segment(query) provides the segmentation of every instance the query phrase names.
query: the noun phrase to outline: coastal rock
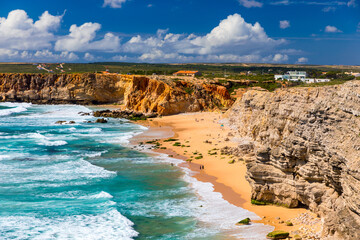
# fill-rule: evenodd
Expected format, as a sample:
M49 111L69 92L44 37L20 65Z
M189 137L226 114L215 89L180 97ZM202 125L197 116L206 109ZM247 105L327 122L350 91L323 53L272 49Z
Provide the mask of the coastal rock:
M239 137L251 140L247 145L240 144L238 148L239 152L252 150L254 156L247 161L247 178L252 188L252 199L293 207L306 206L324 219L323 239L360 239L360 104L360 81L352 81L342 85L313 88L302 88L280 89L274 92L256 91L252 90L245 93L233 106L227 113L230 125L236 132Z
M107 120L103 118L100 118L96 120L96 123L107 123L108 121Z
M146 77L133 77L130 86L126 92L125 103L126 108L145 113L156 113L160 115L169 115L187 112L195 112L199 111L223 108L227 108L231 106L233 102L226 88L222 86L207 84L197 84L184 81L166 82L166 83L159 80L150 79Z
M141 76L113 74L93 74L88 73L84 74L0 74L0 101L28 102L42 104L124 104L127 109L150 115L168 115L186 112L194 112L198 111L228 108L234 103L225 87L217 85L183 81L165 81L152 79Z

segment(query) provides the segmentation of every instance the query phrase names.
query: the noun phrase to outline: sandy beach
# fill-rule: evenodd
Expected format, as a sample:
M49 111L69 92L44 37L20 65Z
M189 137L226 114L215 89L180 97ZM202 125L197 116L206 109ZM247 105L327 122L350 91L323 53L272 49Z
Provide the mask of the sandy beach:
M228 137L231 130L219 122L224 117L222 113L205 112L203 113L183 114L158 118L137 123L149 127L149 130L133 139L133 143L145 142L151 140L159 140L161 147L157 151L184 160L183 165L188 167L196 172L195 176L198 180L212 183L216 192L220 192L225 200L234 205L248 210L257 214L262 220L256 222L274 226L276 230L283 230L294 234L307 232L308 233L315 233L321 230L321 221L314 213L302 208L291 209L274 205L259 206L251 204L251 189L249 183L245 180L246 172L246 165L244 161L239 160L233 156L221 155L219 150L226 146L233 147L237 145L236 141L232 141L232 137ZM163 141L170 138L174 138L179 144L174 145L175 141ZM293 223L293 226L286 226L287 221ZM234 163L230 164L233 159Z

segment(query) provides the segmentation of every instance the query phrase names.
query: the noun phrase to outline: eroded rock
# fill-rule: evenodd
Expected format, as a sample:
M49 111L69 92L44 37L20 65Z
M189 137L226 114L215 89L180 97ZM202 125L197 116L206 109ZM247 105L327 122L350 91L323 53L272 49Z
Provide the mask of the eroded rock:
M227 113L231 127L235 130L237 136L249 140L248 144L240 144L237 150L229 150L231 154L245 153L251 151L255 154L247 160L247 178L252 188L252 199L284 205L291 207L306 206L324 219L323 237L331 239L360 239L360 121L358 114L360 109L360 81L353 81L342 85L313 88L302 88L280 89L274 92L248 91L233 106Z

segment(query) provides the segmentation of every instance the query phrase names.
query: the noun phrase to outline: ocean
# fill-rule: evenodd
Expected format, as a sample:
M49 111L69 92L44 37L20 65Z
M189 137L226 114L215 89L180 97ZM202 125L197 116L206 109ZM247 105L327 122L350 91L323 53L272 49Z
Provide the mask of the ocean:
M133 150L129 145L129 139L138 134L144 132L147 128L119 119L110 119L107 124L95 124L93 116L81 116L78 112L92 112L91 108L77 105L34 105L26 103L0 103L0 239L82 239L86 240L97 239L211 239L264 239L265 233L271 231L273 227L256 224L246 226L235 226L236 222L245 218L260 219L255 214L230 204L222 198L221 194L214 192L212 184L196 181L189 169L178 166L181 161L164 155L155 155ZM74 124L54 124L58 121L74 121Z

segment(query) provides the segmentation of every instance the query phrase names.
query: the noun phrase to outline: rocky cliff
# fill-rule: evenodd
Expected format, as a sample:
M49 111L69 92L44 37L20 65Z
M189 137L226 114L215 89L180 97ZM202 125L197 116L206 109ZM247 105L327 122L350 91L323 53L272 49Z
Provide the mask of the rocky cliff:
M59 75L53 74L0 74L0 101L17 101L48 104L70 103L83 104L101 104L124 103L127 109L149 113L153 112L162 115L174 114L184 112L190 112L228 107L233 103L225 87L208 84L200 84L180 81L174 82L165 82L144 77L113 74L63 74Z
M290 207L306 206L324 219L323 239L347 239L356 240L360 238L360 81L353 81L343 85L314 88L294 88L276 91L272 93L261 91L247 91L233 106L228 112L229 122L241 138L239 146L236 150L242 152L247 162L247 178L252 188L252 198L261 201L279 204Z

